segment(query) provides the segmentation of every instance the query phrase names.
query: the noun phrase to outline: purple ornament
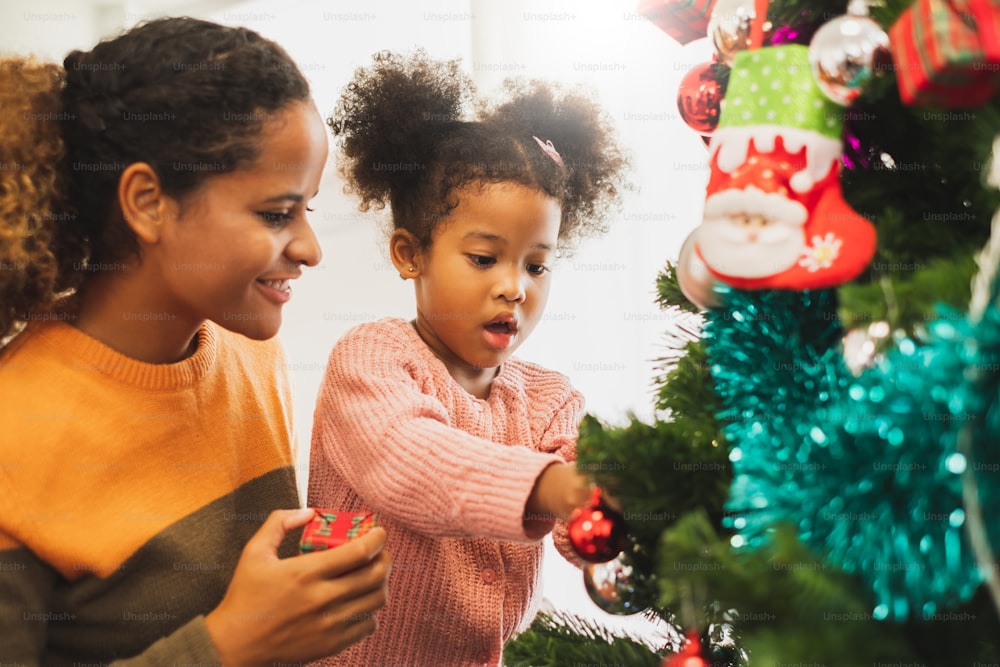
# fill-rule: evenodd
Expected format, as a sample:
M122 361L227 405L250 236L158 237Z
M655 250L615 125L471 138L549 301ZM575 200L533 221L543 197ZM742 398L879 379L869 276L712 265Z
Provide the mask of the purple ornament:
M775 46L792 44L809 45L813 35L824 22L816 18L811 10L803 10L794 24L777 27L771 32L769 38L765 41L767 45Z
M843 138L843 152L841 158L842 163L846 169L851 170L860 168L867 169L871 163L866 150L863 149L861 139L845 127Z
M845 168L849 170L861 169L866 170L870 169L880 153L875 141L870 137L873 133L870 120L865 120L868 114L863 112L848 110L845 114L845 119L842 136L843 151L841 160Z
M801 28L794 26L781 26L772 33L770 40L770 45L775 46L794 44L806 44L808 41L801 38Z

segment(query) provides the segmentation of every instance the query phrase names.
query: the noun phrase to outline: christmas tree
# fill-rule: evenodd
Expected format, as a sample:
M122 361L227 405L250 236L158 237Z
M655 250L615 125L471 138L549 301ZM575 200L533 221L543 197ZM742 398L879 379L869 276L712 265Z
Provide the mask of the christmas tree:
M638 11L682 43L708 35L717 56L684 77L677 99L683 120L706 138L710 171L702 222L656 280L659 306L678 315L664 346L662 372L655 377L657 421L612 428L588 416L581 425L578 465L623 508L622 516L594 501L582 539L586 548L609 537L594 533L597 518L626 528L629 538L622 553L599 553L583 575L591 598L612 613L643 612L674 630L664 646L650 646L565 615L543 615L505 650L506 665L941 665L995 665L1000 657L1000 597L996 553L1000 546L1000 226L998 181L990 178L994 142L1000 130L1000 3L972 0L858 1L660 0L642 2Z

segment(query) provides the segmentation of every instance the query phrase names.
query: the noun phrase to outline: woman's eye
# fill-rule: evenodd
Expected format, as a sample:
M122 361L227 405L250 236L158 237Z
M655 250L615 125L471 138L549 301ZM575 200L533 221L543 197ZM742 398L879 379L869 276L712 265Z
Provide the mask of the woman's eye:
M468 256L473 263L477 266L481 268L487 268L491 266L496 262L495 258L488 256L474 255L470 254Z
M274 212L263 211L256 213L260 218L270 225L275 226L279 226L284 224L291 220L292 215L288 212Z

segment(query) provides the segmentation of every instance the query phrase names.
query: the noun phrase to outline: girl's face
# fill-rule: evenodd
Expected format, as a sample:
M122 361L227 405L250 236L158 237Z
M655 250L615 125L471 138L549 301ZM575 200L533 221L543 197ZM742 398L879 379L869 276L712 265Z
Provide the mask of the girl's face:
M167 225L162 247L143 259L158 262L164 310L198 323L207 319L258 341L276 335L281 322L281 308L291 295L290 281L300 276L302 265L316 266L322 254L306 216L306 203L316 194L329 150L323 120L311 101L293 103L267 120L261 136L261 154L254 164L236 171L209 177L196 192L177 205L175 224Z
M503 183L467 186L458 191L458 204L433 232L431 245L417 255L415 285L417 304L417 329L431 348L447 365L453 376L476 377L491 372L510 356L532 331L543 314L550 287L550 267L555 255L561 212L558 201L538 191L519 184Z

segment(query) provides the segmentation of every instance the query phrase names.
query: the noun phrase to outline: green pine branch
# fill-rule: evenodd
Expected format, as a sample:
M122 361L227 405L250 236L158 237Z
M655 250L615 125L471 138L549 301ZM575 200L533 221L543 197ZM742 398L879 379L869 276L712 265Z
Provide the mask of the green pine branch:
M685 312L698 313L702 310L690 301L683 293L678 283L676 271L676 263L668 262L664 269L658 274L656 284L656 301L660 308L666 310L670 308L676 308Z
M509 667L567 667L571 665L627 665L631 667L658 667L661 659L654 650L643 643L628 636L614 634L592 621L561 612L547 613L543 612L538 615L527 630L507 643L504 648L504 666Z
M961 312L965 310L971 294L971 281L977 269L972 253L958 257L936 258L926 262L896 263L901 269L895 273L885 270L875 282L847 284L838 290L840 306L838 313L841 321L846 329L866 326L873 322L886 321L892 330L902 330L912 334L937 316L936 308L940 304L945 304Z
M873 167L840 172L845 199L858 213L876 224L879 246L868 271L855 282L840 288L840 316L847 328L884 319L894 328L912 333L934 315L934 306L943 303L963 311L967 305L975 266L971 258L988 240L993 216L1000 205L1000 190L985 181L992 159L993 140L1000 132L1000 96L980 108L947 110L912 107L902 105L893 75L883 75L845 112L848 128L872 149ZM909 2L890 2L882 9L894 18Z
M684 427L684 423L659 421L651 426L633 418L627 427L610 428L588 415L581 424L577 452L579 469L589 475L622 504L630 533L636 541L654 551L659 535L687 512L708 507L721 520L722 507L729 490L731 471L727 449L711 434L695 437Z
M769 543L753 550L733 550L728 537L720 534L705 513L691 512L662 535L658 551L660 604L671 609L694 603L699 609L710 602L719 611L708 622L732 622L740 628L753 667L814 661L822 664L865 665L916 658L899 627L871 622L870 605L856 579L831 567L801 544L789 526L777 527ZM684 600L700 594L706 599Z
M805 23L821 23L846 13L848 4L847 0L787 0L779 2L771 2L768 7L767 18L774 26L791 25L801 25ZM912 0L882 0L870 4L869 10L872 18L884 27L891 26Z

